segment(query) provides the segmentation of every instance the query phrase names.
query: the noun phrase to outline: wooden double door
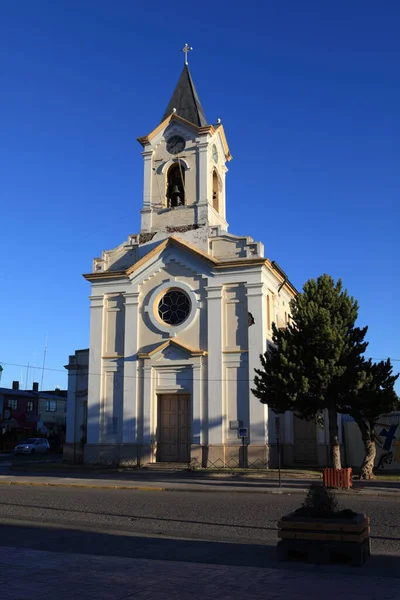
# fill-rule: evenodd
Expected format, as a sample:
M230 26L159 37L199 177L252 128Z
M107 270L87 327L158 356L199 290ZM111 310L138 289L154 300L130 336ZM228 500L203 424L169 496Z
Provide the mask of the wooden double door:
M190 398L190 394L160 394L158 397L158 428L157 461L162 462L190 462L191 431L191 421Z
M317 433L315 421L306 421L295 416L293 416L294 438L294 461L298 464L308 466L313 466L318 464L317 447Z

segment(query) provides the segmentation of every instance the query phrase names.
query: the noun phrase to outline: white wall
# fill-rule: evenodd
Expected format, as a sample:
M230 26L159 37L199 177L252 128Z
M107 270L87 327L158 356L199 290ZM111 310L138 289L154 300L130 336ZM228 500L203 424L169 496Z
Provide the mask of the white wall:
M375 462L375 468L380 464L381 459L386 459L378 468L385 470L400 470L400 413L393 413L392 415L384 416L379 419L379 424L375 427L375 431L381 442L377 446L377 454ZM349 467L360 467L364 457L364 448L359 428L354 421L344 421L344 431L346 454L346 461Z

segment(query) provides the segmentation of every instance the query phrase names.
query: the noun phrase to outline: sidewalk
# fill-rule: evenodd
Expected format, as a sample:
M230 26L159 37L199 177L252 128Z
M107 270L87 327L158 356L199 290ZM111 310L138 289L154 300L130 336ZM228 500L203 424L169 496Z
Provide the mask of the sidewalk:
M171 599L190 600L196 599L221 600L287 600L308 600L322 594L325 600L337 600L338 594L344 599L359 600L374 598L381 600L391 600L396 597L399 583L396 578L371 576L367 573L368 567L343 571L333 568L328 572L314 567L301 570L286 568L264 568L217 565L160 560L122 558L41 551L10 547L0 547L0 584L2 600L30 600L39 593L44 598L53 596L55 591L58 600L129 600Z
M226 477L194 476L189 473L179 472L159 472L136 471L116 473L57 473L51 474L47 473L11 474L7 473L0 475L0 485L22 485L72 487L110 489L123 489L145 491L209 492L281 494L305 493L312 482L317 481L321 482L321 479L315 479L283 478L281 488L276 477ZM400 482L389 482L382 481L360 482L356 481L353 485L353 489L348 491L338 491L339 494L371 496L400 496Z

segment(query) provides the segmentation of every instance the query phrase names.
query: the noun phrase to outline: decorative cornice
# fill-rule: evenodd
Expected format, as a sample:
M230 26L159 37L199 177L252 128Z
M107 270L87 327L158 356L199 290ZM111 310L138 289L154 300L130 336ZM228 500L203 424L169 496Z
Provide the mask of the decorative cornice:
M213 259L217 261L215 267L219 269L222 268L232 268L244 266L261 265L265 264L265 258L238 258L240 259L226 260L221 260Z
M224 129L222 124L219 124L215 130L215 131L220 133L221 137L222 144L224 149L226 162L230 162L233 158L233 157L230 152L225 133Z
M87 274L83 274L83 277L90 282L99 280L110 279L119 279L128 277L126 271L103 271L101 272L96 272Z
M270 261L269 259L265 259L265 264L268 269L273 272L283 285L282 287L292 296L296 296L300 293L289 280L286 275L283 271L275 261Z
M152 258L163 251L167 246L172 245L186 249L210 263L216 269L231 269L252 266L264 266L272 272L283 285L282 287L293 297L298 295L298 291L288 279L278 264L262 257L254 258L247 258L247 257L230 260L219 260L180 238L171 235L150 251L130 267L123 271L105 271L92 273L82 275L87 281L94 282L99 280L122 279L126 279Z

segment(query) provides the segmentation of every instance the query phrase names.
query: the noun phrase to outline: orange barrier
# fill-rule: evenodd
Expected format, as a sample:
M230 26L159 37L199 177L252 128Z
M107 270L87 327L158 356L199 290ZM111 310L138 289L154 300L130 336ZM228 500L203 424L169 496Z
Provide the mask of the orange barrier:
M337 469L331 468L325 468L323 471L323 478L324 486L328 488L332 488L349 489L352 487L352 469L350 468Z

